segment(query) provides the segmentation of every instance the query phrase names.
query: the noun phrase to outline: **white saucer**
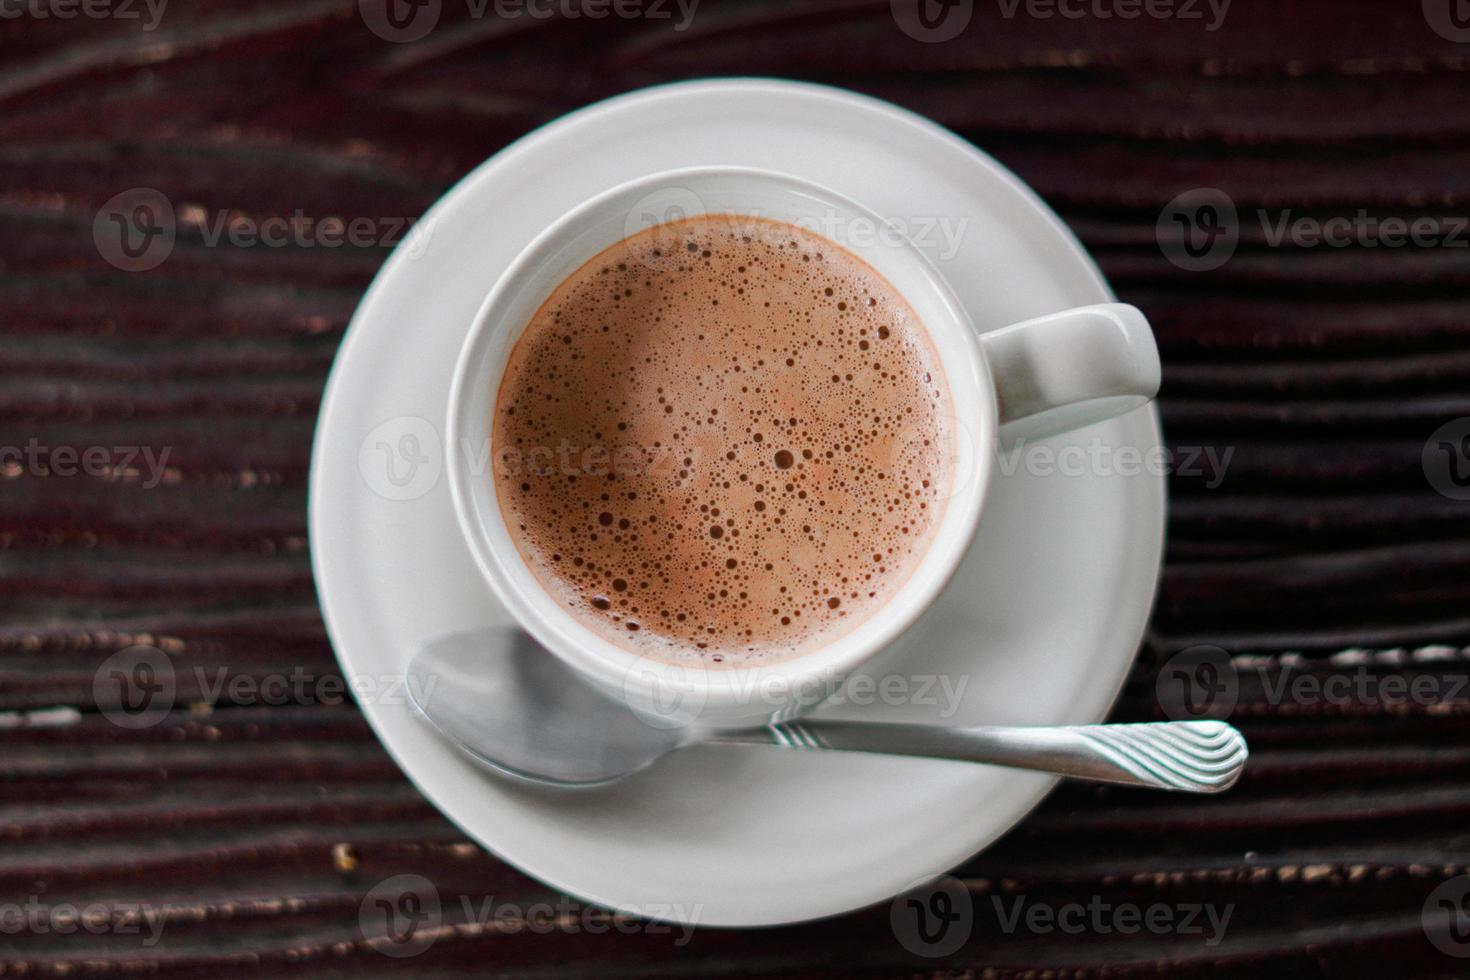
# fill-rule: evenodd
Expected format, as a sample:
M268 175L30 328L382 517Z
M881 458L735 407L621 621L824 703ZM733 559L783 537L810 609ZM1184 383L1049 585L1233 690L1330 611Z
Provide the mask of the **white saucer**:
M567 116L505 149L452 189L425 219L429 233L417 258L402 246L391 257L358 308L327 385L314 447L310 493L310 543L325 620L346 676L385 686L431 635L508 622L480 576L456 526L439 444L451 368L469 323L488 288L520 249L553 219L605 188L660 169L715 164L767 167L816 181L891 216L968 218L960 251L947 261L933 253L981 330L1112 296L1095 266L1052 212L1011 174L953 134L891 105L830 88L768 80L675 84L620 97ZM715 925L768 925L831 915L879 901L962 862L1020 820L1054 784L1046 776L951 762L724 747L687 750L616 786L572 792L515 784L480 771L413 716L405 698L362 697L364 713L393 757L429 800L468 834L505 860L570 894L616 908ZM1024 466L997 478L974 549L940 602L904 640L903 669L969 680L953 724L1063 724L1101 721L1125 678L1145 626L1161 561L1165 506L1161 474L1036 475ZM1154 448L1159 442L1157 414L1151 407L1048 443ZM827 709L844 717L937 721L941 705L879 703ZM421 464L402 487L384 482L378 444L412 450Z

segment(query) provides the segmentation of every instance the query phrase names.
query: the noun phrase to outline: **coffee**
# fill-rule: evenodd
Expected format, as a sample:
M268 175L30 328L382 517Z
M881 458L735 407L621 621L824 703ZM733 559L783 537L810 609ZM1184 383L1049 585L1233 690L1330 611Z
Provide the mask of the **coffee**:
M712 668L775 663L817 649L854 628L892 597L922 559L944 512L953 447L946 424L951 398L933 344L907 302L871 267L827 238L793 225L743 216L707 215L652 228L616 243L572 273L535 313L511 353L493 409L491 444L498 505L520 553L542 586L589 629L639 655Z

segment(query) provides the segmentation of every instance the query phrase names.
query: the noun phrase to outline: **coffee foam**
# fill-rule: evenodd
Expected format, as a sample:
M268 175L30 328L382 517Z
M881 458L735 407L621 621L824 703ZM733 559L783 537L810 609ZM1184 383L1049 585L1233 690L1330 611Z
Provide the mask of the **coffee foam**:
M815 649L852 629L893 595L923 556L942 516L953 449L942 423L952 406L932 343L909 305L876 271L829 240L790 224L719 214L662 225L621 241L576 270L541 306L514 347L494 407L491 446L498 505L523 558L545 589L589 628L630 651L668 662L727 668L777 662Z

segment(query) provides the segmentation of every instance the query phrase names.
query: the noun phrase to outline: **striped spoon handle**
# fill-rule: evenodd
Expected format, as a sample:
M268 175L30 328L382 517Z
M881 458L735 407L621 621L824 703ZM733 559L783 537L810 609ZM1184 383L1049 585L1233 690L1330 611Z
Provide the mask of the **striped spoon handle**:
M1072 778L1197 793L1217 793L1229 788L1240 777L1249 753L1240 731L1221 721L1204 721L1045 727L992 727L946 728L934 726L803 719L756 728L714 733L712 741L776 745L790 749L852 751L968 761L1039 771Z

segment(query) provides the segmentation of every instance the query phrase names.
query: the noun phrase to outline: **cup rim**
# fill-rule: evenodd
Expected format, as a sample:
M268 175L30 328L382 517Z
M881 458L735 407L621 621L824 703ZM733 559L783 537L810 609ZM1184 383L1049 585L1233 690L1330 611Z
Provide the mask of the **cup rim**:
M501 318L496 315L529 274L555 254L572 231L621 198L630 202L673 183L728 179L770 182L831 203L851 214L884 225L884 219L860 203L821 184L766 168L712 165L658 171L620 183L575 206L545 228L520 251L488 291L469 326L455 366L448 395L445 451L450 492L459 525L481 574L521 627L563 662L610 687L625 689L636 675L643 691L695 690L703 707L748 698L756 683L778 679L789 693L810 677L840 679L896 642L931 606L949 584L975 536L990 482L999 411L994 383L980 338L962 303L932 261L906 237L894 247L919 274L948 317L943 328L964 353L959 364L950 349L934 343L953 398L957 376L974 391L978 419L956 419L971 429L971 468L964 486L950 495L936 535L908 579L888 601L827 645L777 662L736 667L707 668L672 663L625 649L598 635L560 607L555 616L546 615L514 581L520 573L540 595L550 598L512 542L509 555L491 543L475 498L477 488L489 487L487 511L504 524L494 480L469 468L466 437L473 432L471 412L481 412L485 446L489 447L491 407L468 405L467 393L499 333ZM507 346L512 349L528 324L520 324ZM922 323L933 341L937 327L926 320ZM503 364L490 387L498 393ZM703 213L740 213L721 209ZM537 305L556 287L552 283Z

